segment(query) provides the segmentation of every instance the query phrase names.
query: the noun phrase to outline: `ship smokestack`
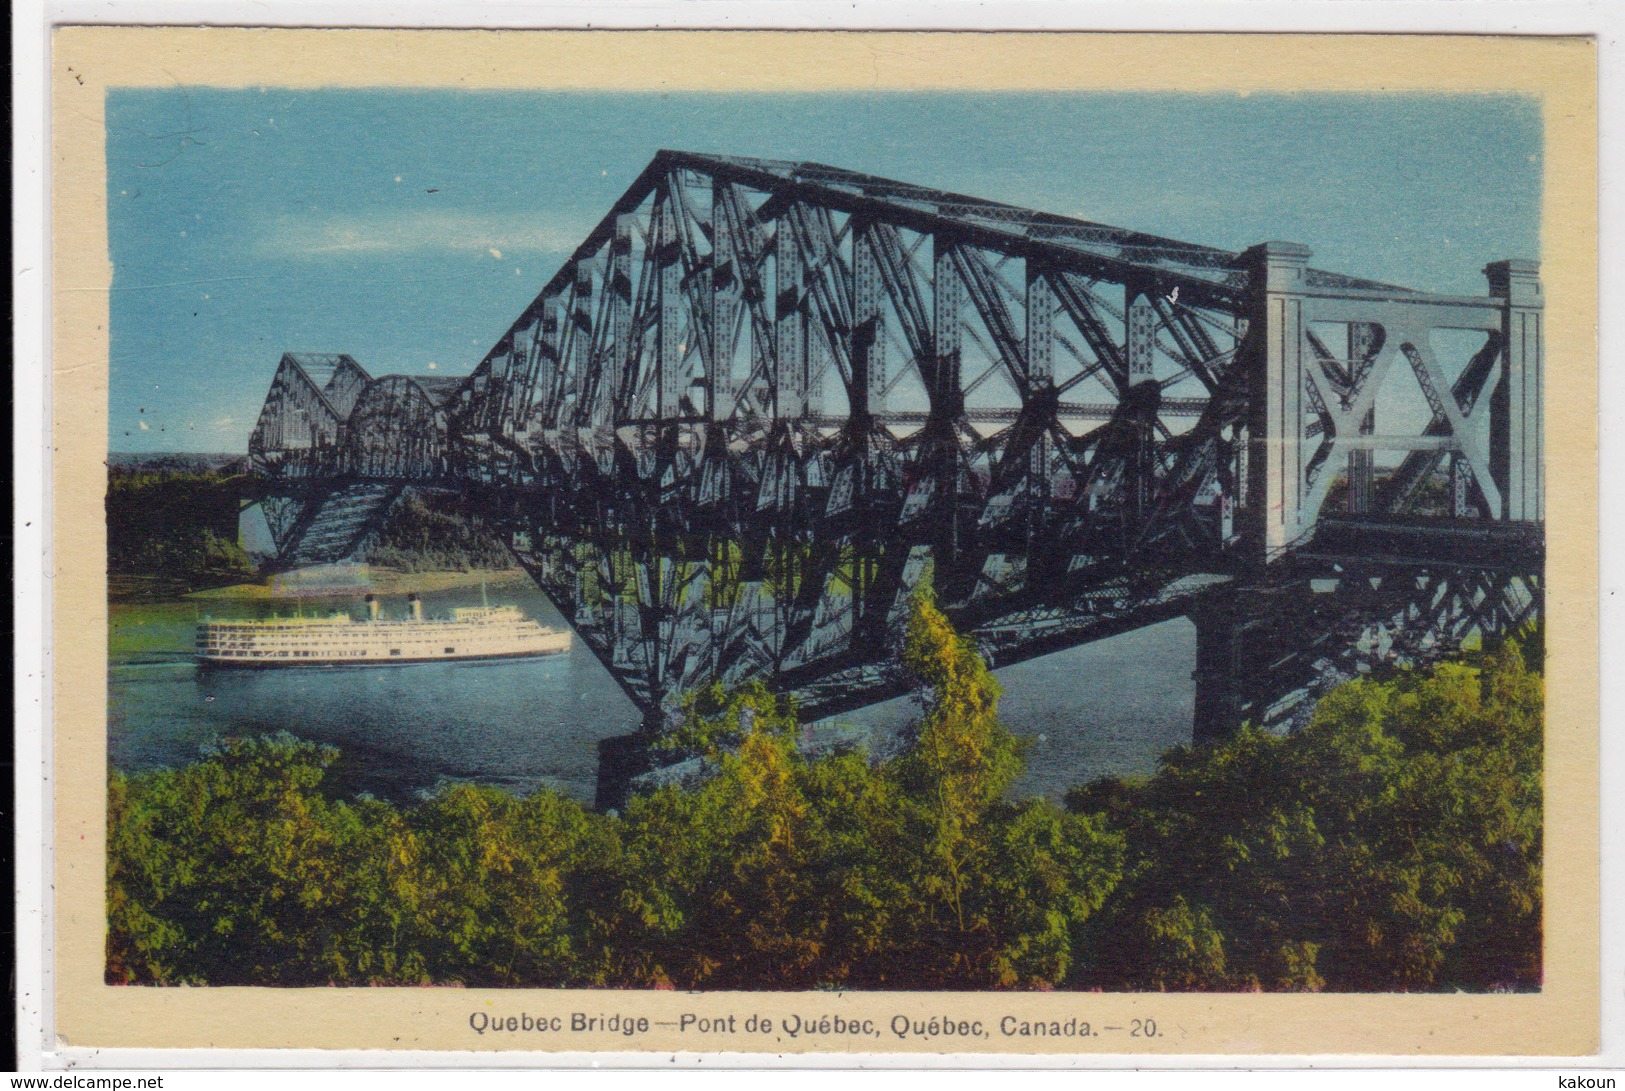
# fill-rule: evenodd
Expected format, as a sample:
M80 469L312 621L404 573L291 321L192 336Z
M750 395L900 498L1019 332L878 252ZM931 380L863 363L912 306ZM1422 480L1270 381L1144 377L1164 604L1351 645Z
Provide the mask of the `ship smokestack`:
M380 616L380 603L374 595L369 594L365 597L365 601L369 620L375 622L379 620Z
M411 594L408 599L410 614L412 620L419 621L423 620L422 603L417 594Z

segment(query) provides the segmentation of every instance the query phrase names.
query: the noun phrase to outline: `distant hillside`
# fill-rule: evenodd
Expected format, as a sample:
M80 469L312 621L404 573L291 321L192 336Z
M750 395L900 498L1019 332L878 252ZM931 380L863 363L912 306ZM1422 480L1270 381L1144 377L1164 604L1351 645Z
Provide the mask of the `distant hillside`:
M107 465L112 469L129 472L216 473L228 476L246 471L247 458L245 454L177 452L109 452Z
M159 578L194 589L252 578L255 562L241 546L239 520L245 482L236 479L247 471L247 456L215 453L115 453L110 454L106 503L109 573L132 578ZM459 571L510 568L515 562L500 538L481 518L466 511L459 495L435 490L407 488L357 552L356 560L404 572Z
M515 562L497 534L483 520L465 510L461 498L453 493L409 487L394 505L380 529L360 553L367 564L408 572L463 571L478 569L508 569Z
M109 459L108 490L105 501L109 576L162 580L191 589L241 581L253 575L253 562L237 543L241 484L233 479L244 467L246 460L236 456L169 454L139 456L122 460Z

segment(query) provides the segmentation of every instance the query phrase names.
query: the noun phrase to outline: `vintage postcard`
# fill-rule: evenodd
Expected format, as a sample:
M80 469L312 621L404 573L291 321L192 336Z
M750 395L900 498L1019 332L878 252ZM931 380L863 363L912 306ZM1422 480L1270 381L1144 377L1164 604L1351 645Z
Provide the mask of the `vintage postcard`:
M1598 1048L1595 48L1586 38L1008 33L440 32L72 27L54 35L55 1032L67 1046L869 1054L1585 1054Z

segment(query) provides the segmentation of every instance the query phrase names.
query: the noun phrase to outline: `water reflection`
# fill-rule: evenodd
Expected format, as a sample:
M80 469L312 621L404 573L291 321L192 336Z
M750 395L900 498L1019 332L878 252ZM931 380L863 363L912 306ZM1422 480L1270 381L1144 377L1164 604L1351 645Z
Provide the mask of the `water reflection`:
M226 735L283 731L339 747L346 756L340 771L344 787L398 800L412 798L450 780L473 780L525 793L546 786L589 804L595 796L599 740L637 730L641 714L579 638L567 654L538 660L418 664L393 667L199 672L189 659L194 627L199 616L263 616L292 610L285 602L184 603L111 607L109 761L128 772L195 761L201 748ZM1148 772L1163 750L1190 740L1195 629L1182 619L1002 669L1002 711L1011 728L1029 739L1028 770L1017 791L1059 798L1068 788L1103 774ZM883 738L908 723L917 711L908 700L894 700L835 718ZM514 582L492 590L492 602L513 603L544 625L564 626L564 619L531 584ZM481 602L480 587L424 592L426 614ZM386 600L386 612L405 610L403 601Z

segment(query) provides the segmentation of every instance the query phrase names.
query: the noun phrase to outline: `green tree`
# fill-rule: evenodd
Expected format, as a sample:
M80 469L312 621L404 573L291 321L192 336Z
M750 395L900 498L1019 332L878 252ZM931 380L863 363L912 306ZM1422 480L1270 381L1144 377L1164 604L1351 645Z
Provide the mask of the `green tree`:
M903 662L920 682L925 715L904 752L877 767L859 752L808 760L798 747L794 706L756 685L729 692L713 687L692 699L668 742L701 753L717 774L693 792L667 788L632 801L622 831L630 880L624 903L635 911L621 933L642 958L632 975L642 981L693 987L985 987L1055 984L1068 972L1075 930L1103 902L1116 880L1123 843L1088 816L1070 815L1040 800L1008 805L1001 799L1022 768L1018 742L997 720L998 687L985 665L925 595L914 601Z
M1117 884L1123 842L1090 816L1067 815L1041 800L1008 803L1003 799L1023 768L1021 742L998 721L999 685L970 642L955 632L926 589L914 596L902 656L903 665L918 682L923 714L910 744L884 771L898 786L900 828L880 842L890 850L886 873L898 877L889 916L893 973L917 987L1009 987L1053 984L1063 978L1071 964L1074 934Z
M696 694L671 740L705 762L713 775L691 790L669 787L636 797L621 816L598 816L545 790L525 799L491 788L458 785L412 807L335 795L334 751L287 737L227 741L194 765L109 781L108 980L127 983L579 985L702 988L1050 988L1382 990L1531 988L1540 984L1542 682L1513 641L1461 662L1345 684L1326 697L1305 729L1283 738L1249 728L1216 745L1172 751L1150 778L1102 780L1070 794L1067 808L1009 797L1021 764L1018 743L997 721L998 689L985 665L925 595L914 602L903 661L919 682L923 715L905 751L878 764L860 751L808 758L793 703L757 685Z
M109 975L128 982L239 984L301 984L418 978L414 967L391 964L385 939L388 922L367 911L382 873L364 864L380 858L402 833L394 809L365 801L355 805L329 800L317 790L337 752L284 738L227 741L208 759L176 771L164 771L132 779L115 774L110 782L109 905Z
M920 841L929 864L921 874L923 893L931 903L940 903L962 932L967 926L965 899L970 861L986 844L974 835L982 817L1022 771L1021 743L997 720L999 685L968 641L955 632L926 589L914 596L902 654L903 667L919 682L924 712L911 746L896 760L893 771L909 794L924 805L915 810L923 829Z
M524 799L496 789L458 784L411 811L409 821L417 852L412 940L432 980L472 985L549 987L591 982L594 973L596 949L604 937L593 926L604 908L597 902L619 855L618 841L603 819L585 813L578 804L545 791Z
M1201 989L1325 989L1357 991L1531 987L1539 982L1541 679L1528 671L1518 646L1510 641L1474 667L1459 662L1347 683L1327 695L1304 730L1284 738L1248 728L1218 745L1172 752L1149 780L1099 782L1069 797L1074 811L1101 814L1128 833L1131 861L1123 887L1086 936L1077 983L1096 986Z
M337 752L284 737L227 741L206 759L180 770L110 779L108 976L119 983L302 984L452 984L551 985L589 983L601 975L602 923L619 853L612 827L549 792L523 800L497 790L458 786L409 811L370 798L351 802L327 798L327 775Z
M668 787L632 800L622 824L628 880L622 900L637 956L625 961L633 977L646 983L717 987L806 987L828 980L830 933L836 916L828 892L841 886L846 863L832 852L835 826L843 820L823 794L838 782L860 797L870 771L861 758L808 763L798 749L794 705L757 684L727 694L715 687L690 702L673 743L700 750L716 774L695 791Z

